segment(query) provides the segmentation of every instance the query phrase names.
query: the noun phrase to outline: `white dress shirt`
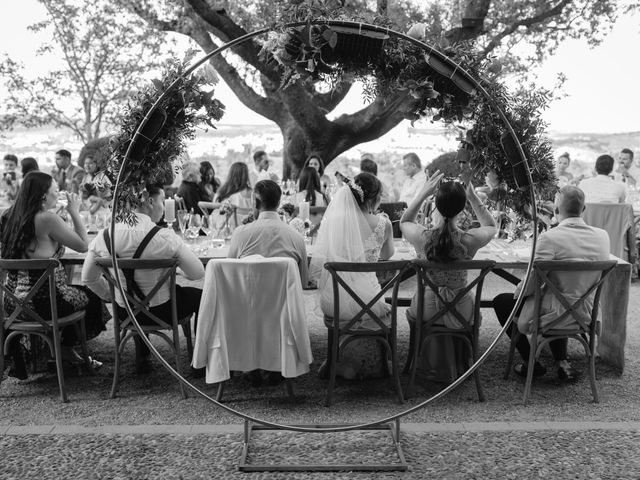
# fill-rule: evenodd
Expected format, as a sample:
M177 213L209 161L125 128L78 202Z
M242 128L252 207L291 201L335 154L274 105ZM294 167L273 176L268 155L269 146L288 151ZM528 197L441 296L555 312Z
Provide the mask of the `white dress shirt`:
M277 213L272 211L264 211L259 214L257 221L240 226L233 233L229 247L228 258L241 258L253 255L260 255L267 258L274 257L288 257L293 258L298 266L303 287L306 287L308 280L308 259L303 237L291 227L282 221Z
M426 181L426 175L422 170L411 177L405 179L398 201L403 202L410 204L417 195L419 191L424 185Z
M607 175L600 174L594 177L582 180L579 184L579 188L584 192L585 198L585 203L624 203L627 195L626 187L623 183L617 182L612 179Z
M198 280L204 276L204 267L199 259L173 230L166 228L161 228L155 235L148 244L142 254L141 259L160 259L177 258L179 267L188 280ZM102 275L102 270L95 263L95 258L110 257L107 247L104 240L103 231L100 231L96 237L90 242L87 255L84 261L82 273L82 282L103 299L109 298L109 289L107 281ZM115 233L116 253L119 258L131 258L146 235L156 225L149 216L136 212L137 222L134 226L122 223L115 224ZM150 292L165 271L163 269L153 270L135 271L134 279L144 293ZM160 305L170 300L170 288L167 281L150 301L150 307ZM120 294L116 289L116 300L119 305L124 307ZM126 281L121 276L123 283Z

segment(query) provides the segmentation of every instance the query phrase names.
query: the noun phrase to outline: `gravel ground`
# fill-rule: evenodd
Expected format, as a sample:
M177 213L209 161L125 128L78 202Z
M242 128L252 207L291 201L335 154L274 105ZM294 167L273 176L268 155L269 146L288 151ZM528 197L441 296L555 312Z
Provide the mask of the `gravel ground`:
M242 448L241 435L96 435L0 436L0 450L4 459L0 463L0 479L26 478L55 479L101 478L118 479L198 479L202 478L293 479L317 478L336 479L396 478L493 479L567 478L576 479L636 479L640 477L640 433L620 431L544 432L527 432L405 434L402 438L402 445L409 467L408 472L370 473L365 472L319 473L248 473L238 472L236 467ZM263 432L252 445L248 463L259 461L274 463L285 461L302 463L317 461L325 463L340 461L356 463L398 461L387 438L381 438L379 434L337 434L332 438L327 434L323 442L303 444L295 434L286 435L276 432Z
M640 478L640 432L617 430L543 431L514 431L403 433L402 443L410 472L376 474L376 478L559 478ZM68 435L0 435L0 478L81 478L323 478L372 478L370 473L274 474L248 474L236 472L242 441L240 434L83 434ZM56 376L41 374L22 382L10 379L0 384L0 426L13 425L224 425L241 423L240 419L194 396L182 401L175 381L158 365L150 375L136 375L133 371L133 348L127 352L119 398L107 399L113 370L111 331L90 342L92 354L106 363L96 376L66 375L71 403L59 403ZM592 404L588 379L584 377L571 385L558 381L552 371L534 383L532 401L526 408L521 405L523 381L513 375L506 382L502 377L508 344L505 338L480 370L488 402L479 403L471 380L445 398L403 419L403 422L424 423L471 422L640 421L640 301L638 297L640 283L631 284L625 373L621 376L600 362L597 367L601 404ZM382 418L418 403L439 390L440 385L424 383L418 389L418 397L399 406L389 379L375 379L338 383L332 408L322 406L327 385L312 373L294 380L295 400L287 399L284 387L253 388L237 377L225 391L225 404L244 412L270 420L288 423L351 423ZM350 461L396 461L389 438L373 432L325 434L321 438L276 432L259 432L252 443L250 462ZM314 359L313 373L325 357L326 335L314 293L305 294ZM484 310L481 344L485 348L499 329L492 312ZM513 288L491 276L485 285L485 298ZM400 312L400 359L405 359L408 334L404 314ZM569 349L575 365L586 371L583 354L576 345ZM213 395L216 388L194 379L196 385ZM159 344L161 352L168 356L168 350ZM550 356L542 359L551 368Z
M57 381L54 375L36 375L25 381L10 379L0 384L0 425L67 424L97 425L112 424L229 424L241 421L200 398L181 399L176 382L159 364L150 375L135 375L132 345L126 353L119 398L108 399L113 369L112 332L108 331L89 343L92 354L106 363L94 377L67 375L70 404L61 404L58 398ZM640 282L631 284L625 373L621 376L601 362L596 363L601 404L592 404L588 379L586 375L576 382L568 384L557 380L550 355L541 359L549 368L548 375L534 381L531 403L526 407L522 407L523 380L513 374L507 381L502 378L508 346L507 338L503 339L481 368L481 375L487 399L485 403L478 403L473 381L468 381L445 398L406 418L406 422L500 421L517 419L521 421L549 420L554 421L640 420ZM315 293L305 294L314 359L311 373L294 380L295 401L289 400L283 386L254 388L237 377L225 391L225 404L264 419L287 423L329 423L352 422L383 418L418 403L443 387L438 384L423 383L417 390L417 395L403 406L399 406L390 379L373 379L362 381L339 381L334 395L335 403L330 409L323 406L327 383L318 379L315 373L326 354L326 330L322 323ZM481 347L486 348L499 329L492 311L483 309ZM406 357L408 334L404 312L400 312L399 353L402 363ZM493 277L489 277L483 295L489 298L512 287ZM570 345L570 354L574 359L574 365L586 373L584 354L576 343ZM201 380L194 380L195 385L213 395L217 389ZM161 352L171 358L163 344L157 343Z

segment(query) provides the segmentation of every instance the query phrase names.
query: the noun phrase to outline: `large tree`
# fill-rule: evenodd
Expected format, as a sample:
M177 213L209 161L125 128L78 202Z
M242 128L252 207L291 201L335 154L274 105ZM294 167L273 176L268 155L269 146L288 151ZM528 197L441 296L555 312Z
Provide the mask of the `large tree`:
M85 142L99 137L106 127L115 123L120 106L146 81L145 77L158 68L163 60L167 58L166 35L151 28L137 16L124 12L112 3L104 0L89 2L82 0L39 0L47 10L47 19L29 27L33 32L49 32L52 38L40 47L38 54L46 64L53 60L60 66L42 76L30 78L23 65L15 59L5 57L0 65L0 74L4 77L8 95L3 104L3 111L0 117L0 129L9 129L18 124L30 127L49 125L69 129Z
M616 2L604 0L468 0L423 2L404 0L292 0L285 2L250 0L219 1L209 0L114 0L135 12L160 31L178 32L191 38L206 52L256 29L273 24L289 5L304 3L317 5L323 9L335 7L359 17L372 18L377 14L387 15L404 31L417 22L424 23L427 38L442 45L465 41L476 43L479 57L500 59L504 72L523 76L529 67L553 52L564 39L584 37L596 45L610 29L616 17ZM404 119L412 101L411 96L401 92L386 98L376 98L361 110L329 120L328 116L345 97L351 85L347 79L330 89L321 82L295 82L281 89L283 71L276 62L266 63L259 53L264 39L255 39L234 47L231 53L214 57L210 62L244 105L277 124L282 132L284 143L285 176L296 174L308 153L317 152L328 162L353 146L380 137ZM518 55L513 47L525 43L531 47Z

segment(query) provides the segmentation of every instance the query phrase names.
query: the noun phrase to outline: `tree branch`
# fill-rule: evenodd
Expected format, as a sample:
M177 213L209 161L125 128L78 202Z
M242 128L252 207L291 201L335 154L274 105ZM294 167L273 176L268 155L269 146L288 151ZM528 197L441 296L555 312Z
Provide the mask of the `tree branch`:
M281 121L280 105L274 100L260 96L250 87L246 83L240 76L235 68L226 61L222 55L215 55L210 61L216 70L233 91L234 93L243 104L257 113L275 122ZM200 31L197 37L193 31L191 36L206 53L210 52L218 48L206 31Z
M513 23L500 32L499 34L495 35L483 50L482 54L484 58L492 51L499 46L502 40L509 35L515 32L520 26L528 27L535 24L540 23L554 16L561 14L564 8L571 3L571 0L563 0L549 10L543 11L534 16L525 18Z
M349 146L347 148L360 143L373 140L382 136L405 119L405 113L410 105L414 100L406 93L400 93L385 101L379 98L366 107L352 114L344 114L334 120L332 124L344 132L342 143Z

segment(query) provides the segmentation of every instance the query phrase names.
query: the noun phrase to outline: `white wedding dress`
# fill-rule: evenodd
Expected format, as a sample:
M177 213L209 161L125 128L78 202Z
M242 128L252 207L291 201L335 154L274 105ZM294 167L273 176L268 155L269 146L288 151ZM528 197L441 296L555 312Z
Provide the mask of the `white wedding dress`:
M334 293L330 274L324 267L325 262L377 262L385 239L386 217L380 215L376 227L372 230L354 198L351 189L347 186L343 186L338 191L329 205L320 227L311 262L311 276L316 279L321 296L320 301L321 310L327 317L334 317ZM367 304L381 289L375 273L341 272L339 274L361 299ZM340 321L345 324L361 311L361 306L340 286ZM389 324L388 316L390 308L381 297L371 308L373 312ZM364 316L355 326L358 328L375 330L379 329L378 324L368 316Z

